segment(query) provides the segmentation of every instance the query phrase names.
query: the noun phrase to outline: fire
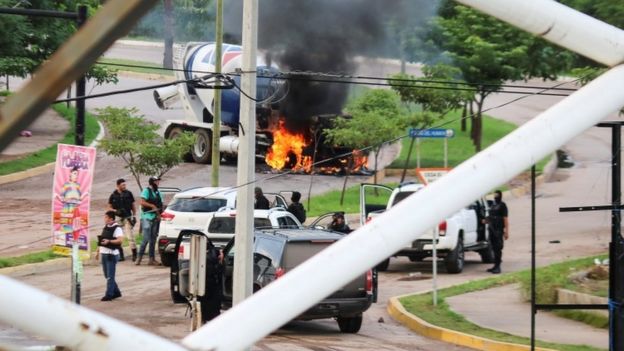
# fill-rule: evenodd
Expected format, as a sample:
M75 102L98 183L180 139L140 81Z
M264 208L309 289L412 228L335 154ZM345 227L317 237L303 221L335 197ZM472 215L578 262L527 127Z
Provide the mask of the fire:
M353 150L351 157L348 157L338 160L340 166L321 167L318 169L319 173L326 174L338 174L346 172L351 173L358 172L362 170L362 168L366 168L368 161L368 157L364 155L362 151L358 150Z
M363 154L361 150L354 150L352 154L353 159L351 169L353 171L360 171L362 168L367 166L368 162L368 157Z
M281 170L288 165L292 170L309 172L311 171L312 161L311 156L303 156L303 149L309 144L306 140L304 135L291 133L285 128L284 120L280 118L278 129L273 132L273 143L269 151L266 156L265 160L268 165L275 169Z

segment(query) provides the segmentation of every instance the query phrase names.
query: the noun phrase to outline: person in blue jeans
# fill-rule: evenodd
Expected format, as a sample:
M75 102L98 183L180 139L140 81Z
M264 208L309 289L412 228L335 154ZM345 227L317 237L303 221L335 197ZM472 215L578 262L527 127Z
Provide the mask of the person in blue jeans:
M155 259L155 245L158 233L160 219L160 215L163 209L163 199L161 194L158 189L160 178L154 176L149 178L149 187L147 187L142 191L141 198L142 213L141 216L141 223L143 239L139 250L138 257L135 263L136 265L140 265L146 249L149 243L149 260L148 265L156 265L160 264Z
M115 211L107 211L104 216L105 225L102 231L102 234L98 236L98 244L99 248L96 254L96 259L101 259L104 275L107 281L105 294L100 301L111 301L122 296L122 295L115 280L116 266L119 259L119 250L123 241L123 231L119 225L115 222Z

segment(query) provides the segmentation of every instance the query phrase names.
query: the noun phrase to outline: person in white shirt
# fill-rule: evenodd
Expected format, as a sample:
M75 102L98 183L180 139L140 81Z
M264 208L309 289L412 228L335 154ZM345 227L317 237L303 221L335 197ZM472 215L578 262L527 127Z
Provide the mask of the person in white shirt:
M105 224L101 235L98 236L98 244L99 248L96 254L96 259L101 258L103 272L107 282L105 295L101 299L101 301L111 301L122 296L122 295L115 280L116 265L119 259L119 248L121 247L123 240L123 230L115 221L115 211L107 211L104 216Z

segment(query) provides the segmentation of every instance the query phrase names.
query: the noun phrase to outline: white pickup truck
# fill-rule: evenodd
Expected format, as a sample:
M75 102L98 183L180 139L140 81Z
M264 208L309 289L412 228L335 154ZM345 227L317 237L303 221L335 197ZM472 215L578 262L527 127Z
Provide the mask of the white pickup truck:
M475 251L479 253L483 263L493 263L493 252L488 237L486 226L481 220L487 216L487 204L482 198L467 206L438 224L438 239L436 243L437 256L444 257L446 269L448 273L461 273L464 265L464 251ZM410 195L422 189L426 185L415 183L403 183L394 189L386 186L375 184L361 184L360 191L360 224L364 225L386 210L390 208ZM433 249L434 227L418 239L398 252L393 256L406 256L413 262L420 261L427 257L432 256ZM377 266L377 270L384 271L388 268L390 257Z

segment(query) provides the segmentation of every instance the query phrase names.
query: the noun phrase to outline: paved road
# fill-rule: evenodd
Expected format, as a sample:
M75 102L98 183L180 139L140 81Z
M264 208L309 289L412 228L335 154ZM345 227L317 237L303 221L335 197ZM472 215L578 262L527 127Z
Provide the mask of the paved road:
M609 214L597 212L574 215L558 213L558 207L609 203L609 132L594 128L568 143L565 148L578 164L572 169L558 171L553 179L539 188L538 211L538 264L542 265L575 257L604 252L609 240ZM392 261L389 273L382 274L380 303L367 313L361 334L350 336L339 334L333 321L296 323L259 342L257 347L268 350L325 349L318 345L328 345L337 350L368 349L393 349L398 350L419 348L423 350L456 349L452 346L431 341L414 334L393 322L385 312L385 300L390 296L429 289L431 281L405 281L411 272L430 272L429 263L415 264L401 259ZM186 334L186 321L183 316L183 309L167 302L168 288L165 269L121 265L120 282L124 296L111 314L132 324L141 326L156 333L177 339ZM0 219L10 227L9 235L36 239L47 235L51 179L47 176L42 176L1 187ZM529 197L523 196L506 198L511 214L511 238L506 244L503 269L509 271L529 267L530 227ZM103 208L105 199L112 187L111 179L127 175L120 162L99 154L98 167L95 179L92 205L94 209ZM559 98L536 96L512 104L488 113L520 124L554 103ZM163 185L171 184L192 185L208 182L209 166L186 164L167 175ZM101 274L97 267L87 269L85 277L85 305L104 311L111 311L97 299L103 291ZM140 104L142 113L157 121L167 117L150 105L151 97L132 97L107 98L104 102L93 102L91 107L101 104L124 106ZM441 275L439 285L444 286L487 276L484 266L478 263L478 256L468 255L470 261L462 275ZM62 277L69 274L63 273L22 278L23 280L67 298L69 281L62 283ZM279 181L262 184L266 189L307 188L311 181L308 175L292 175ZM313 193L340 186L342 179L337 177L313 177ZM221 178L225 186L233 184L235 168L224 166ZM495 95L488 102L489 106L501 104L516 97L508 95ZM143 84L146 82L129 82L128 84ZM377 322L381 316L385 323ZM151 301L147 307L144 301ZM553 240L561 242L554 245Z

